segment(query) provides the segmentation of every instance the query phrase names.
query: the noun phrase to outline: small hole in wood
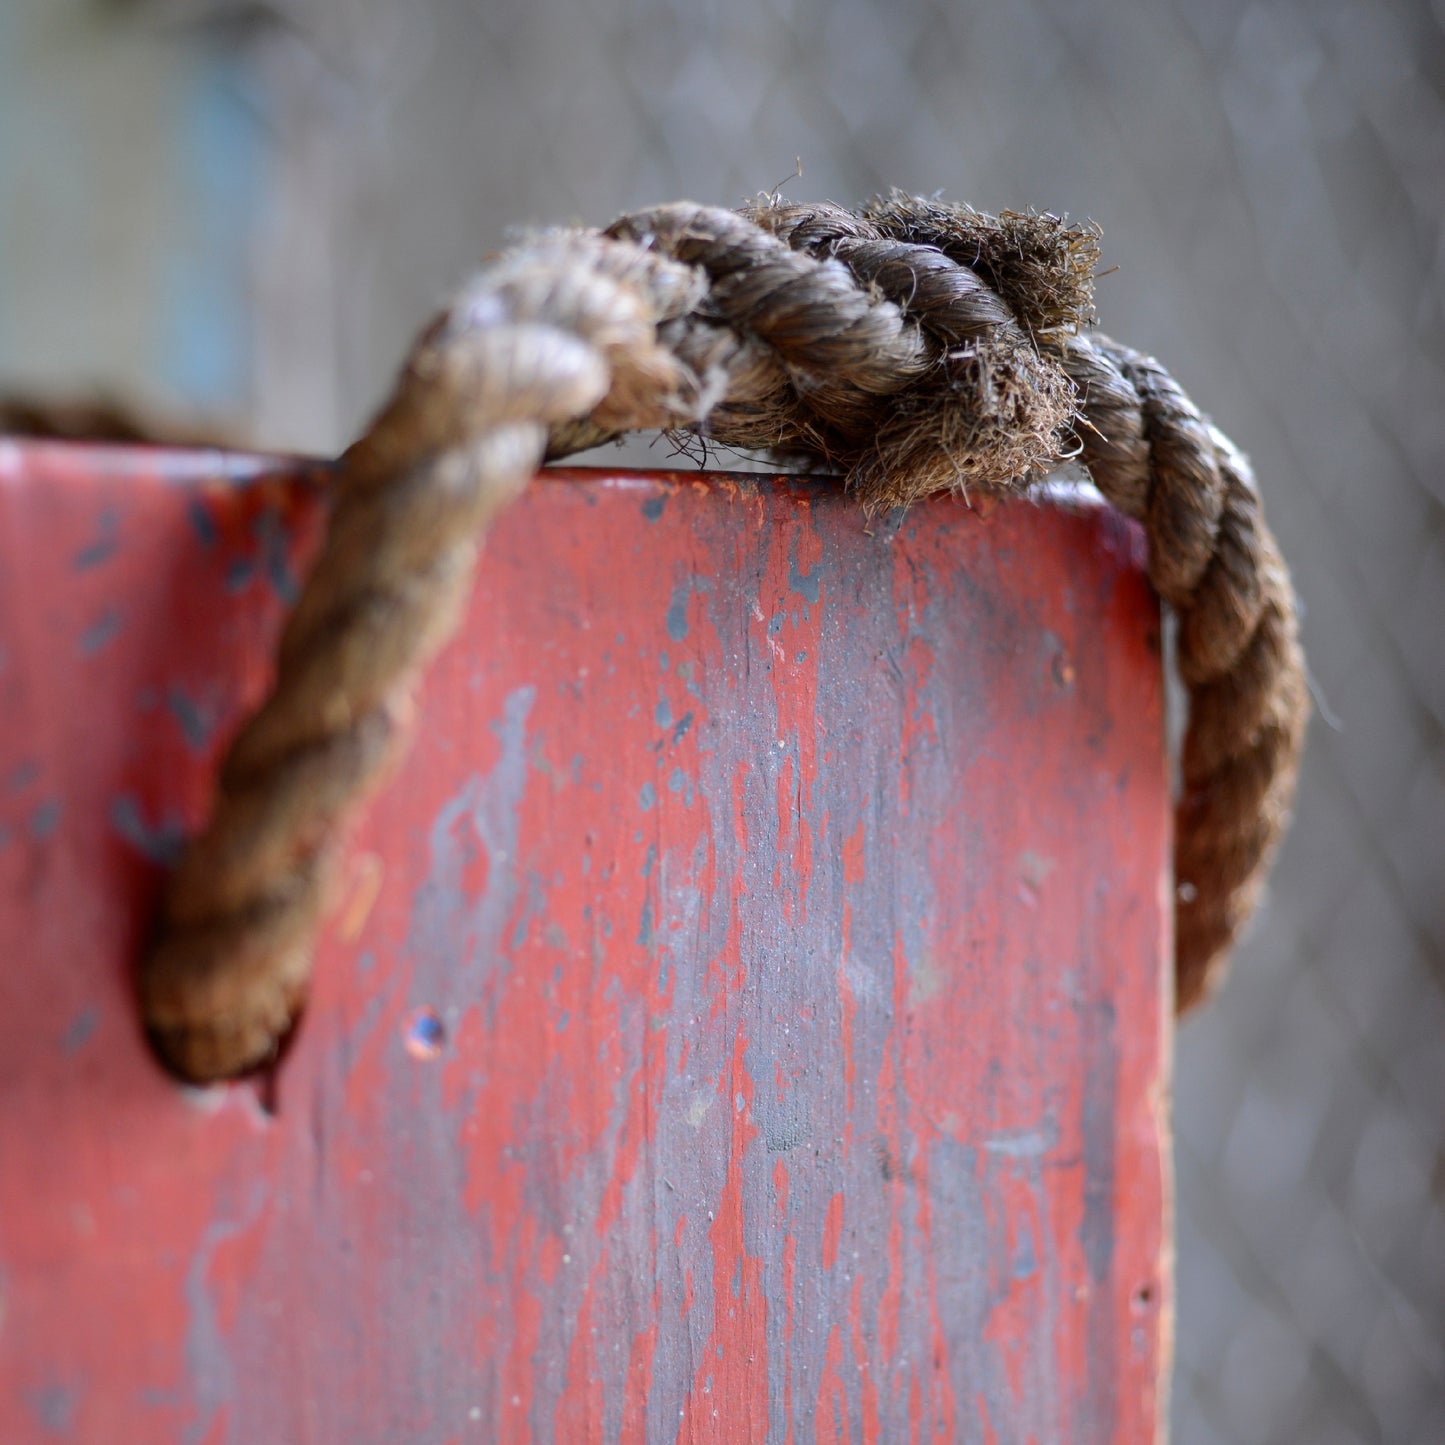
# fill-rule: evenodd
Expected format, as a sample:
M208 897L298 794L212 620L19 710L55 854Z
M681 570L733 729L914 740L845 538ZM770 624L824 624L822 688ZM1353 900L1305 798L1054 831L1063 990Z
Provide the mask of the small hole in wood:
M446 1027L434 1009L423 1007L414 1011L407 1023L404 1036L407 1050L414 1058L427 1061L437 1059L443 1051L446 1043Z

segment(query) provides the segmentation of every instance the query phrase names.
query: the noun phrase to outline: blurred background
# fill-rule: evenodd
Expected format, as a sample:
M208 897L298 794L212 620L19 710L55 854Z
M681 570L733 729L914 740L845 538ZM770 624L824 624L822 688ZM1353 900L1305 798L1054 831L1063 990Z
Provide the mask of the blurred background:
M1164 361L1252 457L1306 610L1305 634L1319 699L1294 829L1265 904L1218 1003L1180 1031L1176 1090L1179 1312L1172 1417L1176 1444L1437 1445L1445 1436L1445 335L1445 2L1117 0L729 0L0 0L0 386L108 393L215 418L266 447L333 453L359 428L430 309L519 223L607 220L631 206L674 197L732 204L803 169L786 194L851 202L890 185L1000 207L1063 210L1101 225L1106 266L1097 305L1106 330Z

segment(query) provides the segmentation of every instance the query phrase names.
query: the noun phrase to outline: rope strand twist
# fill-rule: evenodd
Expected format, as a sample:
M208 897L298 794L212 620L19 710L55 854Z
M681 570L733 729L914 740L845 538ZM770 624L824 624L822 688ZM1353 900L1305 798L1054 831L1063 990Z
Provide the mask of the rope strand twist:
M1151 583L1179 617L1178 667L1191 699L1176 820L1176 999L1182 1011L1207 993L1256 897L1288 816L1308 708L1291 586L1244 459L1154 360L1088 335L1097 234L1047 215L989 215L896 195L856 210L763 199L740 212L680 203L631 214L607 229L546 232L493 262L419 338L386 405L343 458L326 542L280 641L274 690L233 742L221 770L213 815L172 876L141 982L144 1018L163 1059L193 1081L232 1076L271 1058L305 1002L315 942L348 824L399 755L420 673L457 626L487 526L524 488L540 463L634 430L691 429L730 445L808 459L840 473L866 504L902 505L939 490L1021 491L1067 457L1079 457L1107 500L1146 528Z

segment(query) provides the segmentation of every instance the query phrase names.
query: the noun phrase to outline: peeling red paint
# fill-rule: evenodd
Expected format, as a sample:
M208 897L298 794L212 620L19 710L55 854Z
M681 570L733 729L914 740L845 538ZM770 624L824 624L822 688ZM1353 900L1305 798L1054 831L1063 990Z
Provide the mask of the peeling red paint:
M129 980L167 853L204 812L223 739L262 689L285 601L320 532L317 490L286 463L205 454L0 443L0 1333L0 1439L207 1441L1105 1441L1153 1437L1169 1313L1162 1120L1167 809L1155 612L1132 528L1088 506L999 506L981 518L950 498L865 525L852 504L814 484L567 472L540 481L490 538L467 625L424 685L417 746L358 834L304 1026L281 1071L273 1119L250 1084L196 1093L160 1075L137 1036Z

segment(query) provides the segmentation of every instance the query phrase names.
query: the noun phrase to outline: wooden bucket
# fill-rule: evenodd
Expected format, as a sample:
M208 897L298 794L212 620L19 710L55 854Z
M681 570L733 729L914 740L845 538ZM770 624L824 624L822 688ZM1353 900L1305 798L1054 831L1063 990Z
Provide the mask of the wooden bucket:
M490 535L467 622L424 682L414 748L358 832L299 1036L273 1076L200 1091L176 1084L148 1053L134 1007L134 971L165 864L204 815L222 742L264 689L279 623L320 536L325 469L233 454L0 442L0 1439L145 1442L1144 1441L1158 1429L1169 1336L1167 1104L1170 833L1157 613L1136 528L1078 497L970 508L949 497L868 522L851 501L809 482L712 474L545 473Z

